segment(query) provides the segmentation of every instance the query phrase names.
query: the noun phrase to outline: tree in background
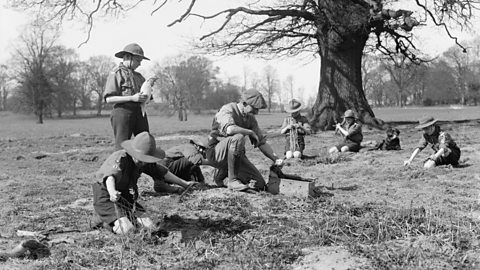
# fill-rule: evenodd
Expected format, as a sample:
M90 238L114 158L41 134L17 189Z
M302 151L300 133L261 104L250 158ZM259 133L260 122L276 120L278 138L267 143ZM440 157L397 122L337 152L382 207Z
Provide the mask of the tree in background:
M7 103L8 91L7 83L9 79L8 73L8 69L6 65L0 65L0 109L1 111L5 111L7 107Z
M457 93L460 98L460 103L465 105L467 100L466 98L468 94L468 83L466 79L470 70L469 71L468 55L460 49L455 47L450 47L447 51L443 53L443 59L447 62L452 69L454 76L456 85Z
M473 105L477 105L480 98L480 37L477 37L472 43L473 49L468 52L472 54L469 58L469 71L466 77L467 83L468 92L467 99L470 100Z
M59 32L58 29L40 18L36 18L22 33L18 47L15 54L15 64L17 79L20 85L16 94L19 101L34 112L37 117L37 122L42 125L45 111L52 103L54 96L54 90L50 84L48 76L52 67L48 66L47 64L55 47Z
M369 37L373 34L377 49L385 54L401 53L416 62L415 49L410 31L421 23L413 16L415 11L422 18L428 18L438 25L443 27L450 36L449 30L445 23L455 23L465 27L479 3L469 1L451 0L447 1L437 0L429 0L423 4L419 0L411 1L412 11L395 8L395 1L369 0L333 0L315 1L311 0L287 1L271 1L268 6L263 2L254 0L248 1L245 6L222 10L212 15L203 15L194 10L198 1L190 0L186 11L172 25L193 17L214 21L223 20L223 23L204 35L201 39L204 43L198 45L208 51L228 54L249 53L258 53L263 55L292 56L305 52L314 52L321 57L320 71L321 79L316 102L314 107L312 120L316 128L326 128L331 126L347 108L355 108L360 118L367 123L374 125L382 124L375 117L367 101L362 87L361 64L363 50ZM65 0L56 2L53 6L57 11L56 16L63 19L67 14L85 14L88 25L92 26L96 15L126 13L137 5L127 1L109 0L96 7L91 7L78 1L73 2ZM49 1L41 1L35 5L25 0L13 1L14 6L28 8L37 7L53 9ZM154 2L152 8L154 12L170 1L166 0L160 3Z
M75 112L76 107L74 103L76 93L78 90L78 86L76 83L74 74L78 65L78 56L73 49L68 49L60 44L52 48L50 56L47 59L46 63L49 68L46 76L50 86L53 90L52 105L56 112L58 117L61 118L66 109L71 109Z
M110 72L112 71L116 64L112 58L108 56L102 55L90 57L86 62L85 71L88 77L87 87L90 92L94 93L93 97L96 97L96 102L97 116L100 116L103 106L103 98L105 87L106 81Z
M455 47L450 47L447 51L443 53L443 58L452 69L455 79L457 92L460 97L460 104L466 105L469 99L476 97L476 87L471 88L479 82L480 72L478 69L478 64L480 61L480 36L466 42L468 49L466 53Z
M447 35L456 40L450 33L449 26L456 25L463 28L469 26L469 21L480 6L477 1L450 0L401 1L371 0L299 0L295 1L273 0L267 4L263 1L254 0L244 1L245 5L221 10L207 16L196 10L201 1L189 0L184 13L170 25L194 18L201 18L204 24L211 22L216 25L206 28L208 32L203 35L198 46L206 51L226 54L255 53L272 57L291 56L312 52L321 58L320 69L320 82L316 102L312 110L312 126L317 129L331 129L347 108L355 109L359 118L369 125L379 126L384 122L376 118L368 103L362 86L361 63L363 51L370 36L376 50L386 55L402 54L412 61L419 61L411 30L423 23L430 22L444 29ZM97 16L118 15L132 10L139 3L123 0L106 0L95 5L81 1L62 0L53 2L47 1L32 2L27 0L12 0L10 3L17 7L54 11L54 17L62 19L83 15L91 29ZM178 1L165 0L161 2L153 1L152 9L153 13L172 1L176 6ZM409 9L399 8L400 5Z
M206 98L212 91L211 81L214 80L218 70L208 58L197 56L190 57L184 60L184 56L178 56L169 60L167 64L163 66L157 65L154 69L155 76L159 78L158 88L162 97L178 114L180 121L187 120L186 109L191 108L199 113L205 108Z
M456 103L460 100L458 95L455 90L456 84L454 74L454 70L449 66L447 62L443 60L439 60L432 64L426 75L426 80L424 93L423 98L424 105L447 104L451 104Z
M76 92L75 99L75 104L78 102L81 109L85 110L91 108L92 100L91 101L92 95L91 90L89 85L90 81L89 66L86 61L81 61L78 63L78 67L74 75L79 87L78 91Z
M267 106L268 112L271 112L272 104L272 99L275 94L275 93L279 92L278 81L278 75L276 69L271 66L272 65L268 65L264 67L263 72L263 84L262 89L264 93L266 93L267 102Z
M372 54L365 54L362 60L362 78L363 88L365 92L367 100L374 106L381 106L385 105L385 87L387 74L382 65L378 57Z
M177 81L177 85L185 91L186 95L186 102L188 107L194 110L199 114L201 110L206 97L212 90L211 84L211 80L215 78L215 76L218 72L218 69L213 67L212 61L205 57L195 56L191 56L187 60L181 61L176 70Z
M388 72L390 79L395 85L396 101L396 105L402 107L406 105L409 97L415 92L417 85L424 76L423 70L420 64L410 61L404 54L399 54L388 59L391 61L388 61L382 58L382 68Z
M217 110L221 108L225 104L232 102L236 102L240 100L241 92L243 87L227 82L225 83L217 80L213 82L214 88L212 92L207 95L206 102L206 109L212 109Z
M288 94L288 99L290 100L294 98L294 79L292 75L290 74L289 74L284 81L283 86L284 84L284 88ZM280 102L281 104L281 99Z

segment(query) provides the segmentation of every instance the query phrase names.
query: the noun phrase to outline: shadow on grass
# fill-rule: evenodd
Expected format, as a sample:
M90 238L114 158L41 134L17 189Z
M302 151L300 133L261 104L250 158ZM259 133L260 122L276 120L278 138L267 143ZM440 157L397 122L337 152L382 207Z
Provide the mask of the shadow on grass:
M214 219L208 218L201 218L195 219L185 218L175 214L173 215L164 217L163 230L168 232L177 231L181 231L181 242L189 242L201 239L207 239L216 236L233 236L242 233L243 231L255 228L255 226L237 219L229 218Z
M354 191L358 189L359 188L358 185L353 185L341 187L334 187L333 183L331 186L326 186L324 187L328 190L337 190L350 191Z
M456 168L466 168L471 166L471 164L466 163L462 163L457 165L452 167Z
M185 190L180 190L180 188L178 192L166 192L146 191L142 191L141 194L143 196L155 197L159 197L173 195L179 195L184 194ZM190 193L194 191L201 191L208 190L212 189L223 188L215 185L213 185L202 183L198 183L189 189L186 193Z

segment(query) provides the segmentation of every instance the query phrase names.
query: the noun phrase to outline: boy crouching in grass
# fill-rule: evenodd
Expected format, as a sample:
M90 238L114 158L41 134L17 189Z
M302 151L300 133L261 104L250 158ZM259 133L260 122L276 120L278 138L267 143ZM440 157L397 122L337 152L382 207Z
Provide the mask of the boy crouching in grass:
M446 165L450 164L457 167L461 152L458 146L449 134L441 131L440 127L436 124L437 120L432 117L425 117L419 120L419 125L415 128L423 130L423 135L418 145L408 160L404 161L404 166L409 166L418 153L424 149L430 143L434 152L427 160L424 164L424 168L430 168L441 165Z
M121 234L129 232L137 226L142 226L148 229L154 229L154 225L151 219L147 217L143 217L145 210L141 205L136 202L138 195L138 189L137 182L142 172L152 177L154 180L159 179L185 187L188 187L190 184L169 172L167 168L156 163L165 157L165 152L161 149L156 147L155 139L147 132L142 132L132 139L121 143L122 149L111 154L103 164L97 173L98 173L100 180L93 184L94 205L94 209L104 224L108 224L112 229L114 233ZM133 195L129 192L133 189Z

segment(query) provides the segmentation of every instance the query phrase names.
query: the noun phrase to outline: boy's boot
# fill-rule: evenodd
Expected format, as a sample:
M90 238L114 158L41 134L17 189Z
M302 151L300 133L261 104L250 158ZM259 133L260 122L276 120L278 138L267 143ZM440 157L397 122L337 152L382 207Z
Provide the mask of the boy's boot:
M240 164L240 160L241 156L240 155L236 155L232 152L234 151L229 151L228 154L228 180L227 187L232 190L237 191L243 191L249 189L248 185L243 184L238 178L238 173Z

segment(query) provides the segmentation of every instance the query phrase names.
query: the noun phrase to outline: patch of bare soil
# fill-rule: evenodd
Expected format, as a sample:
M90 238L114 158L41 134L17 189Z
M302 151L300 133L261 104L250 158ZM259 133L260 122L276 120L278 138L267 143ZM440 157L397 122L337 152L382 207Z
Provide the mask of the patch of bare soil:
M310 249L305 249L301 251L306 255L299 261L292 265L294 270L341 270L356 269L368 266L368 260L362 257L356 256L350 252L344 247L336 246L327 246L325 247L319 247L312 250Z
M215 188L212 182L213 170L207 167L203 169L208 184L184 194L157 194L153 192L153 181L145 175L140 179L141 203L161 229L152 234L142 231L126 236L114 235L104 229L92 230L91 184L95 181L95 173L107 156L113 152L112 138L96 135L73 134L74 136L36 137L29 134L26 138L0 139L0 205L0 250L9 250L25 240L34 239L49 247L50 255L42 258L20 257L0 260L0 268L7 269L289 269L326 269L321 267L356 269L476 269L480 265L479 221L480 205L478 201L480 187L478 121L442 125L463 149L460 167L442 166L429 170L423 169L422 162L431 152L426 148L409 168L403 167L403 161L409 157L422 134L406 125L400 126L402 151L367 151L329 156L326 151L340 139L331 132L323 132L306 137L308 159L287 162L283 172L313 179L319 196L308 198L298 198L265 193L236 193L223 188ZM249 146L247 155L267 179L270 163L259 151ZM158 144L165 149L186 141L184 137L157 138ZM284 141L283 136L272 136L269 140L277 153L283 153ZM385 136L382 131L364 129L365 140L380 140ZM19 231L38 233L33 236L19 236Z

